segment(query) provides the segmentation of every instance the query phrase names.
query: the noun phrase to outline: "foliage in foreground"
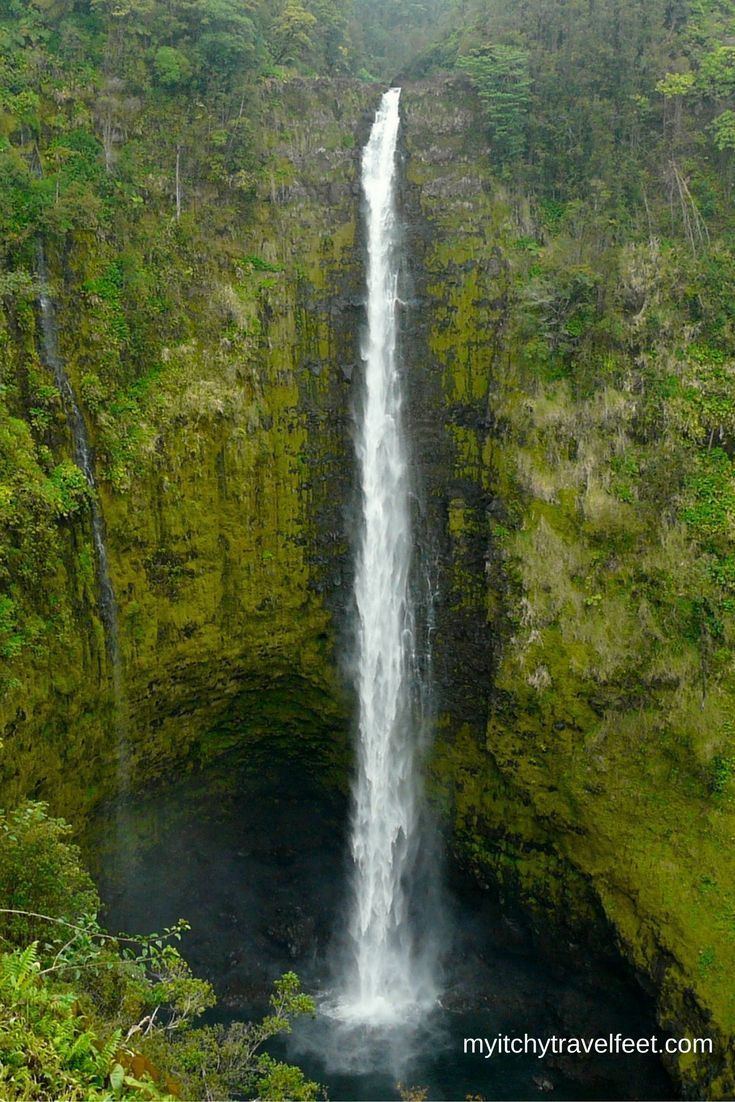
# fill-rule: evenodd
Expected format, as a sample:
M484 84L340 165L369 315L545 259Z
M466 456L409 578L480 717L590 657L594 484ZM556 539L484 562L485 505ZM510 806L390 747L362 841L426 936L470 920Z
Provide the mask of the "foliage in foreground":
M298 976L289 972L275 982L270 1013L259 1022L194 1027L194 1023L216 1000L209 983L194 977L176 945L188 924L182 921L162 933L141 937L110 936L100 925L95 914L100 901L76 847L68 840L71 829L64 821L48 817L44 804L30 803L10 812L0 812L0 938L0 1095L5 1099L53 1100L210 1099L238 1096L265 1099L315 1099L318 1088L295 1067L277 1061L261 1050L270 1038L290 1030L294 1018L314 1012L314 1001L301 991Z

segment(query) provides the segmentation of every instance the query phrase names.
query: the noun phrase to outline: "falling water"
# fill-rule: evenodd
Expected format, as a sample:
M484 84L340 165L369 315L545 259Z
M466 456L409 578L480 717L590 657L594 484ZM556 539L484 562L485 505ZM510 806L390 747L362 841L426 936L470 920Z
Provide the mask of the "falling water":
M358 426L357 447L362 493L361 539L356 564L355 595L357 611L357 686L359 701L359 756L351 839L354 864L355 899L350 932L354 954L341 1002L341 1017L370 1024L400 1021L427 996L418 979L416 939L410 912L410 887L415 863L421 804L418 753L419 736L412 679L416 664L414 618L410 584L412 545L408 466L402 421L402 396L397 364L398 223L395 204L396 155L400 88L385 93L362 158L362 184L366 207L368 259L367 286L367 333L363 354L365 368L364 399Z
M121 706L120 665L117 606L111 580L105 535L104 521L98 501L92 453L85 424L59 350L55 309L48 290L49 276L43 244L39 239L37 246L37 266L40 283L39 310L45 360L53 373L62 401L72 439L73 459L83 474L90 489L91 515L96 562L100 612L105 632L106 644L112 677L118 724Z

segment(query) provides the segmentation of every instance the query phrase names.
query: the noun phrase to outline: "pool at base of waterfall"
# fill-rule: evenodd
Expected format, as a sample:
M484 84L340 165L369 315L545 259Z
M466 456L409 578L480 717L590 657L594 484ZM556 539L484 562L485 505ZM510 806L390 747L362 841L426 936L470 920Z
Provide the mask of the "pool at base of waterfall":
M367 1029L348 1031L319 1019L299 1026L287 1043L280 1045L278 1055L300 1065L310 1077L326 1086L329 1099L345 1102L399 1098L442 1100L530 1100L548 1095L556 1099L575 1100L669 1099L672 1095L672 1084L656 1060L646 1056L600 1056L590 1059L574 1055L539 1056L528 1054L486 1056L485 1051L465 1049L465 1039L499 1041L502 1036L523 1038L524 1032L545 1042L560 1021L555 1007L548 1005L550 992L541 978L542 992L530 993L521 980L519 964L509 968L506 963L498 969L498 977L524 992L523 1006L492 997L466 1010L437 1009L419 1024L395 1029L388 1034ZM578 991L563 995L573 1024L589 1037L590 1022L577 1018L572 1003L585 997ZM644 1025L643 1020L632 1021L619 1006L616 1026L628 1032Z
M139 932L162 928L184 915L193 926L181 948L196 973L213 982L219 999L211 1020L228 1021L263 1014L273 978L292 969L320 1005L316 1019L297 1023L293 1035L272 1048L273 1054L298 1064L336 1100L399 1099L400 1088L425 1090L427 1099L669 1099L675 1089L655 1056L495 1055L464 1054L464 1038L524 1037L648 1037L657 1033L652 1002L613 953L595 956L567 944L539 948L522 915L503 908L491 892L481 891L456 869L446 867L447 898L444 916L425 912L416 926L420 934L443 940L443 975L438 1003L432 1011L381 1030L342 1022L330 1012L334 954L347 921L349 873L346 799L328 792L300 766L287 762L241 773L225 764L162 790L101 812L89 841L99 852L97 874L110 928ZM119 842L109 825L117 824Z

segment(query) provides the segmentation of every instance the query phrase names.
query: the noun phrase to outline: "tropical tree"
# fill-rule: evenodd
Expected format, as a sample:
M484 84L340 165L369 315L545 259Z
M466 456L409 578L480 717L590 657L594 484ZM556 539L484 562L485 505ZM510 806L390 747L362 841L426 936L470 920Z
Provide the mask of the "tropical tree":
M487 46L467 56L458 58L458 65L471 79L483 104L485 116L498 159L503 163L519 157L525 152L526 130L530 101L529 53L525 49L499 44Z

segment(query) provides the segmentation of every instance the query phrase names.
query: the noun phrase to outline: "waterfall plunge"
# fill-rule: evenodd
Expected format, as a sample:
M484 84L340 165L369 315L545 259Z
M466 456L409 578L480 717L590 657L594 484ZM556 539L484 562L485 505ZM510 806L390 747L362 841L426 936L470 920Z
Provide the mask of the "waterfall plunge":
M355 596L358 617L357 646L357 685L359 701L359 760L352 827L355 898L350 930L354 953L338 1012L344 1020L373 1024L401 1023L418 1008L433 1002L434 994L416 938L410 911L410 893L415 870L422 799L419 755L420 729L414 680L416 667L414 614L410 586L412 539L407 456L402 423L402 395L396 360L398 259L395 187L400 88L385 93L363 154L362 181L367 221L367 335L362 354L365 368L364 399L358 427L357 448L362 490L362 527L356 567Z
M127 705L124 689L122 660L119 637L118 608L110 570L104 519L98 496L93 454L84 419L61 355L59 344L56 311L49 289L49 274L43 242L39 239L37 243L37 269L40 283L39 310L44 359L53 374L65 413L71 438L73 459L83 474L90 491L90 509L98 588L99 612L103 624L112 685L113 720L117 746L118 794L126 794L129 788L129 770L127 736ZM118 810L117 830L120 838L125 837L127 833L122 824L123 812Z

